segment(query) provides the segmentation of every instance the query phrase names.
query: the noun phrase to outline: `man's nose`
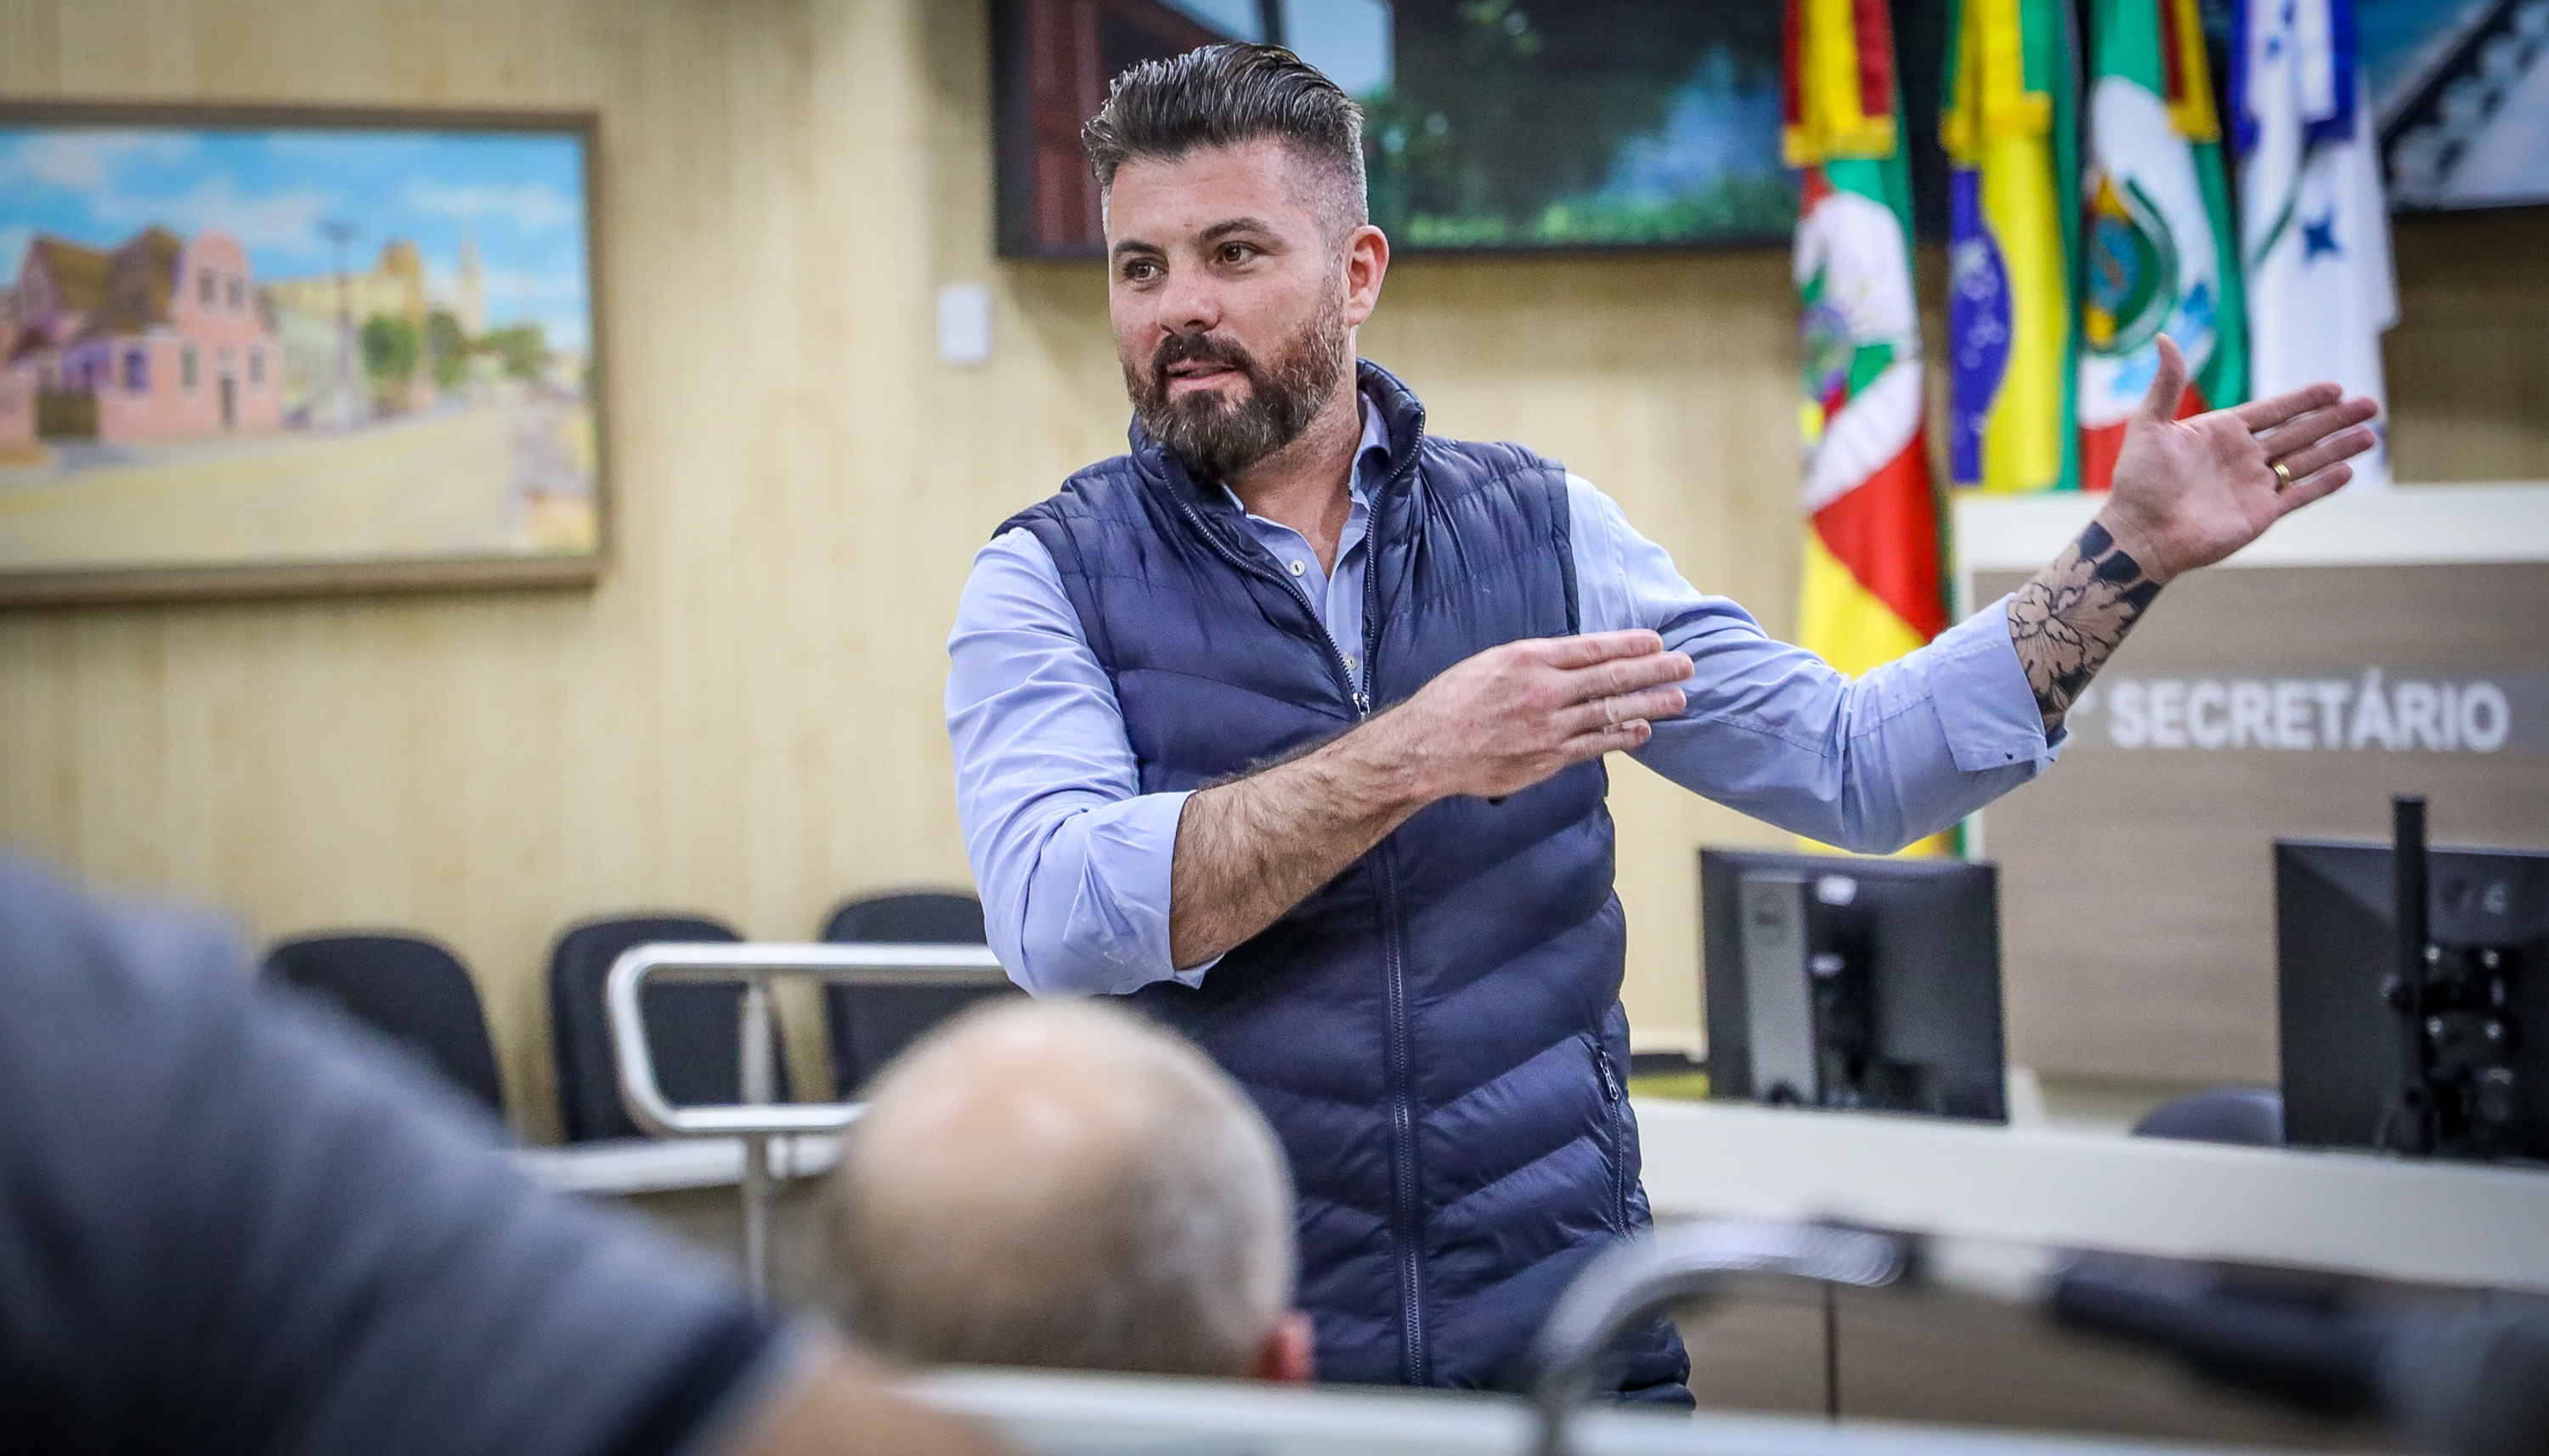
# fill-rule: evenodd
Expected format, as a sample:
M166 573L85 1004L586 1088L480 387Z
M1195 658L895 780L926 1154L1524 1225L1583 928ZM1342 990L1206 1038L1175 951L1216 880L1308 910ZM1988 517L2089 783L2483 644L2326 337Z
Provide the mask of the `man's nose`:
M1158 322L1166 333L1198 333L1211 331L1220 321L1218 290L1211 279L1199 270L1180 270L1173 273L1160 297Z

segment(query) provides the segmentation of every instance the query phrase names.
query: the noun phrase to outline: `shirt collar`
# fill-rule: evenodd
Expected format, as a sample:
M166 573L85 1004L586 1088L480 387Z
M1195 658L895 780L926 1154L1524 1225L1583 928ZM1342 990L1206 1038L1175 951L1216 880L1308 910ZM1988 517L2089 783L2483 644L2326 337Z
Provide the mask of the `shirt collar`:
M1358 401L1363 428L1349 476L1350 498L1356 507L1369 507L1368 483L1375 483L1385 476L1389 462L1389 443L1380 409L1368 393L1358 391ZM1244 515L1248 513L1244 503L1225 482L1220 487L1225 499Z
M1381 410L1368 394L1359 392L1359 405L1364 427L1356 452L1354 469L1351 473L1350 490L1357 502L1367 502L1367 481L1377 481L1385 476L1389 466L1390 447Z

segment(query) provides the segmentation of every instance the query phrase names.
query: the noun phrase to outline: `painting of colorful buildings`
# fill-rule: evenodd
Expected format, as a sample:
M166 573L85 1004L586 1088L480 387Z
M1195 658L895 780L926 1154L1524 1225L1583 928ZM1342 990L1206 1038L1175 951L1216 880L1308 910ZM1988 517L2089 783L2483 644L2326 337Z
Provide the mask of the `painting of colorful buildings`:
M13 580L308 566L596 557L600 531L594 412L588 378L592 296L582 132L51 125L0 117L0 598Z
M114 441L153 440L278 427L281 419L276 337L249 290L246 255L234 238L209 230L188 241L153 226L105 251L47 236L33 240L19 269L14 312L20 327L12 362L35 377L35 433Z

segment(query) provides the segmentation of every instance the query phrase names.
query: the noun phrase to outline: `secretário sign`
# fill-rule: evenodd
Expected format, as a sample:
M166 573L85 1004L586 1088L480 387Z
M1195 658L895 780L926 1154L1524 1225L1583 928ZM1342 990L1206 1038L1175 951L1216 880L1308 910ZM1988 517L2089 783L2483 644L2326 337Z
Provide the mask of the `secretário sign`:
M2357 670L2182 677L2114 677L2092 685L2068 718L2072 740L2082 749L2318 752L2537 753L2549 750L2549 673L2502 672L2437 677L2372 666Z

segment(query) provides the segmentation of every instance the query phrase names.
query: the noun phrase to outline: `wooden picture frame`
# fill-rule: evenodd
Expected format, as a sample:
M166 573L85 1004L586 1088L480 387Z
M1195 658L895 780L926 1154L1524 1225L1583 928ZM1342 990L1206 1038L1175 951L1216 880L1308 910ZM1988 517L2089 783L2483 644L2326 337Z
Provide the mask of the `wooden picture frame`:
M608 568L612 545L597 113L0 101L0 605L590 585Z

